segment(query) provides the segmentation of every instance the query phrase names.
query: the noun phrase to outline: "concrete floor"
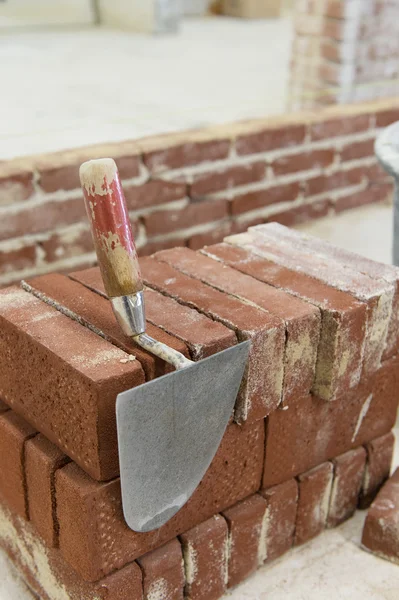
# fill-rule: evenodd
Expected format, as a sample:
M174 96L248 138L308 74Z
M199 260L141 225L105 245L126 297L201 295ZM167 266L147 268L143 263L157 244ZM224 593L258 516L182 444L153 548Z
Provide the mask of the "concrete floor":
M200 19L186 19L178 36L148 36L95 28L78 31L70 30L0 33L0 79L2 83L0 98L0 114L8 116L2 120L0 135L0 159L110 141L115 141L218 123L264 116L284 112L285 108L292 25L290 18L259 21L250 21L211 17Z

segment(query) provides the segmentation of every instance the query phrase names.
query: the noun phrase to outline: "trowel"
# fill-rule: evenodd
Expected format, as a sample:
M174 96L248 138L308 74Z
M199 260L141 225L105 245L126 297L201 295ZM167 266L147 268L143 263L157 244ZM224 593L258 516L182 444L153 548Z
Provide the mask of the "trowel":
M175 515L193 494L207 470L219 446L233 410L247 362L250 342L246 341L198 362L193 362L177 351L157 341L146 334L145 305L145 294L127 208L116 164L112 159L105 158L86 162L80 167L80 177L95 247L106 292L111 302L115 316L125 334L132 337L135 343L174 366L175 371L119 394L116 400L116 410L121 486L124 517L129 527L136 532L146 532L159 528Z

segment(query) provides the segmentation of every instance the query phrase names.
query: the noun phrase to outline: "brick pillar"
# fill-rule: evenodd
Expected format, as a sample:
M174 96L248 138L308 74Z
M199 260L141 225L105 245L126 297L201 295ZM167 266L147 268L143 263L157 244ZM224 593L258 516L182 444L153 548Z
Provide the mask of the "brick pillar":
M352 102L396 95L399 91L399 5L396 0L297 0L295 7L294 25L295 31L292 53L289 109L294 110L323 106L327 104Z

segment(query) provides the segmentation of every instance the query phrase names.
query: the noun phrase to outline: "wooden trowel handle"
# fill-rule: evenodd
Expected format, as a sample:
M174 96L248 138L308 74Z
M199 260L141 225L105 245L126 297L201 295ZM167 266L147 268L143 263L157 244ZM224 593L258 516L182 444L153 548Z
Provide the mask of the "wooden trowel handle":
M83 163L80 168L80 176L88 217L90 222L93 239L106 292L109 298L113 298L135 294L143 289L139 265L126 203L116 163L111 158L104 158Z

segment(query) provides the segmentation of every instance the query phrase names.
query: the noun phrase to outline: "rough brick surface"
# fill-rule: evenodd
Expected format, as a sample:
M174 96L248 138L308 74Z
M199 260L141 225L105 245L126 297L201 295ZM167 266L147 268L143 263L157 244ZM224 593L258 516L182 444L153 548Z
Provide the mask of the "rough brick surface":
M138 562L142 570L143 578L143 592L144 600L154 600L160 598L163 600L183 600L183 596L185 580L183 565L182 549L178 540L174 539L163 546L141 557Z
M286 482L276 486L272 487L261 492L266 501L266 505L265 524L262 532L261 545L261 557L265 562L269 562L281 556L293 546L296 521L298 497L298 485L296 479L291 479Z
M183 549L186 581L185 596L189 600L218 600L226 591L228 567L228 528L225 519L218 514L181 535L180 538Z
M315 365L320 332L320 315L318 310L306 303L270 286L261 283L253 278L221 265L204 255L192 252L188 249L178 248L157 253L155 259L166 262L180 271L221 291L241 299L246 305L246 314L250 314L250 305L255 305L266 311L265 320L268 315L273 315L284 322L285 330L283 401L288 400L291 396L304 395L311 389L315 374ZM274 356L269 356L267 368L274 364L273 370L278 373L278 352L274 349ZM270 403L272 407L276 405L270 397ZM269 394L273 392L271 387Z
M241 582L258 568L262 563L264 558L261 554L262 548L262 543L261 543L266 511L266 500L261 496L257 494L247 499L243 500L233 507L223 512L223 515L227 521L229 527L228 572L228 587L233 587Z
M375 372L379 367L386 343L388 329L392 313L392 306L395 290L393 284L383 281L376 281L350 267L330 261L314 252L312 252L298 244L294 236L290 237L286 229L288 235L281 239L281 234L274 231L273 224L269 224L251 229L248 233L226 238L229 243L243 247L278 264L299 272L304 272L314 278L332 287L351 294L357 299L367 303L368 307L368 333L366 340L364 353L363 370L365 374Z
M48 546L58 546L58 523L56 517L56 501L54 484L56 471L70 461L57 447L46 439L43 435L39 434L25 443L25 468L29 513L29 517L38 533Z
M285 338L285 327L280 319L261 310L254 306L248 306L235 297L223 293L185 275L168 265L149 258L140 260L144 283L160 291L222 323L237 333L238 341L251 340L251 348L247 368L236 405L236 420L241 422L246 420L253 421L264 417L277 407L281 399L283 372L283 357Z
M15 413L11 411L6 411L0 417L0 497L13 512L25 518L28 518L28 507L26 495L25 462L25 442L36 434L36 430Z
M360 500L359 504L360 508L368 508L374 499L381 487L389 477L391 469L395 440L393 433L389 433L373 440L366 445L367 458L363 483Z
M324 401L316 397L310 396L292 401L287 410L278 410L268 417L266 440L265 466L263 482L264 487L273 486L337 456L366 443L389 432L395 424L399 394L398 367L398 358L385 361L379 372L370 379L363 382L358 388L346 393L334 403Z
M349 518L355 513L357 506L364 476L366 457L366 450L362 447L336 457L333 461L334 471L334 478L332 487L330 505L327 523L329 527L334 527L342 523Z
M381 557L393 562L399 565L399 469L397 469L391 478L383 486L370 508L366 520L363 531L362 540L362 544L365 548Z
M153 532L145 533L136 533L128 529L122 514L120 483L118 479L108 483L102 484L94 481L75 464L71 464L58 471L56 475L57 513L60 526L60 549L66 560L87 580L96 580L164 543L240 500L256 492L260 486L264 448L264 423L260 421L251 425L240 426L233 424L229 425L218 451L200 485L185 506L163 527Z
M36 595L43 600L108 600L143 600L142 587L142 576L140 568L137 563L133 562L122 569L95 583L87 583L65 562L57 549L46 547L37 535L36 530L28 523L10 512L4 505L0 504L0 515L2 526L0 533L0 545L8 554L13 562L19 569L23 578Z
M205 248L203 253L239 271L278 288L317 307L321 313L321 328L313 389L315 393L326 400L335 398L338 394L357 384L360 378L363 359L363 349L366 332L367 306L347 294L334 289L311 277L261 257L250 250L224 243Z
M323 531L326 526L327 521L333 476L333 467L331 463L325 463L298 477L299 494L295 534L295 545L299 545L304 543L315 537Z
M8 404L23 416L42 433L97 479L110 479L120 472L116 452L116 442L115 398L118 393L144 382L144 374L138 361L126 361L130 356L26 291L13 287L0 292L0 349L2 357L2 371L0 379L0 394Z

